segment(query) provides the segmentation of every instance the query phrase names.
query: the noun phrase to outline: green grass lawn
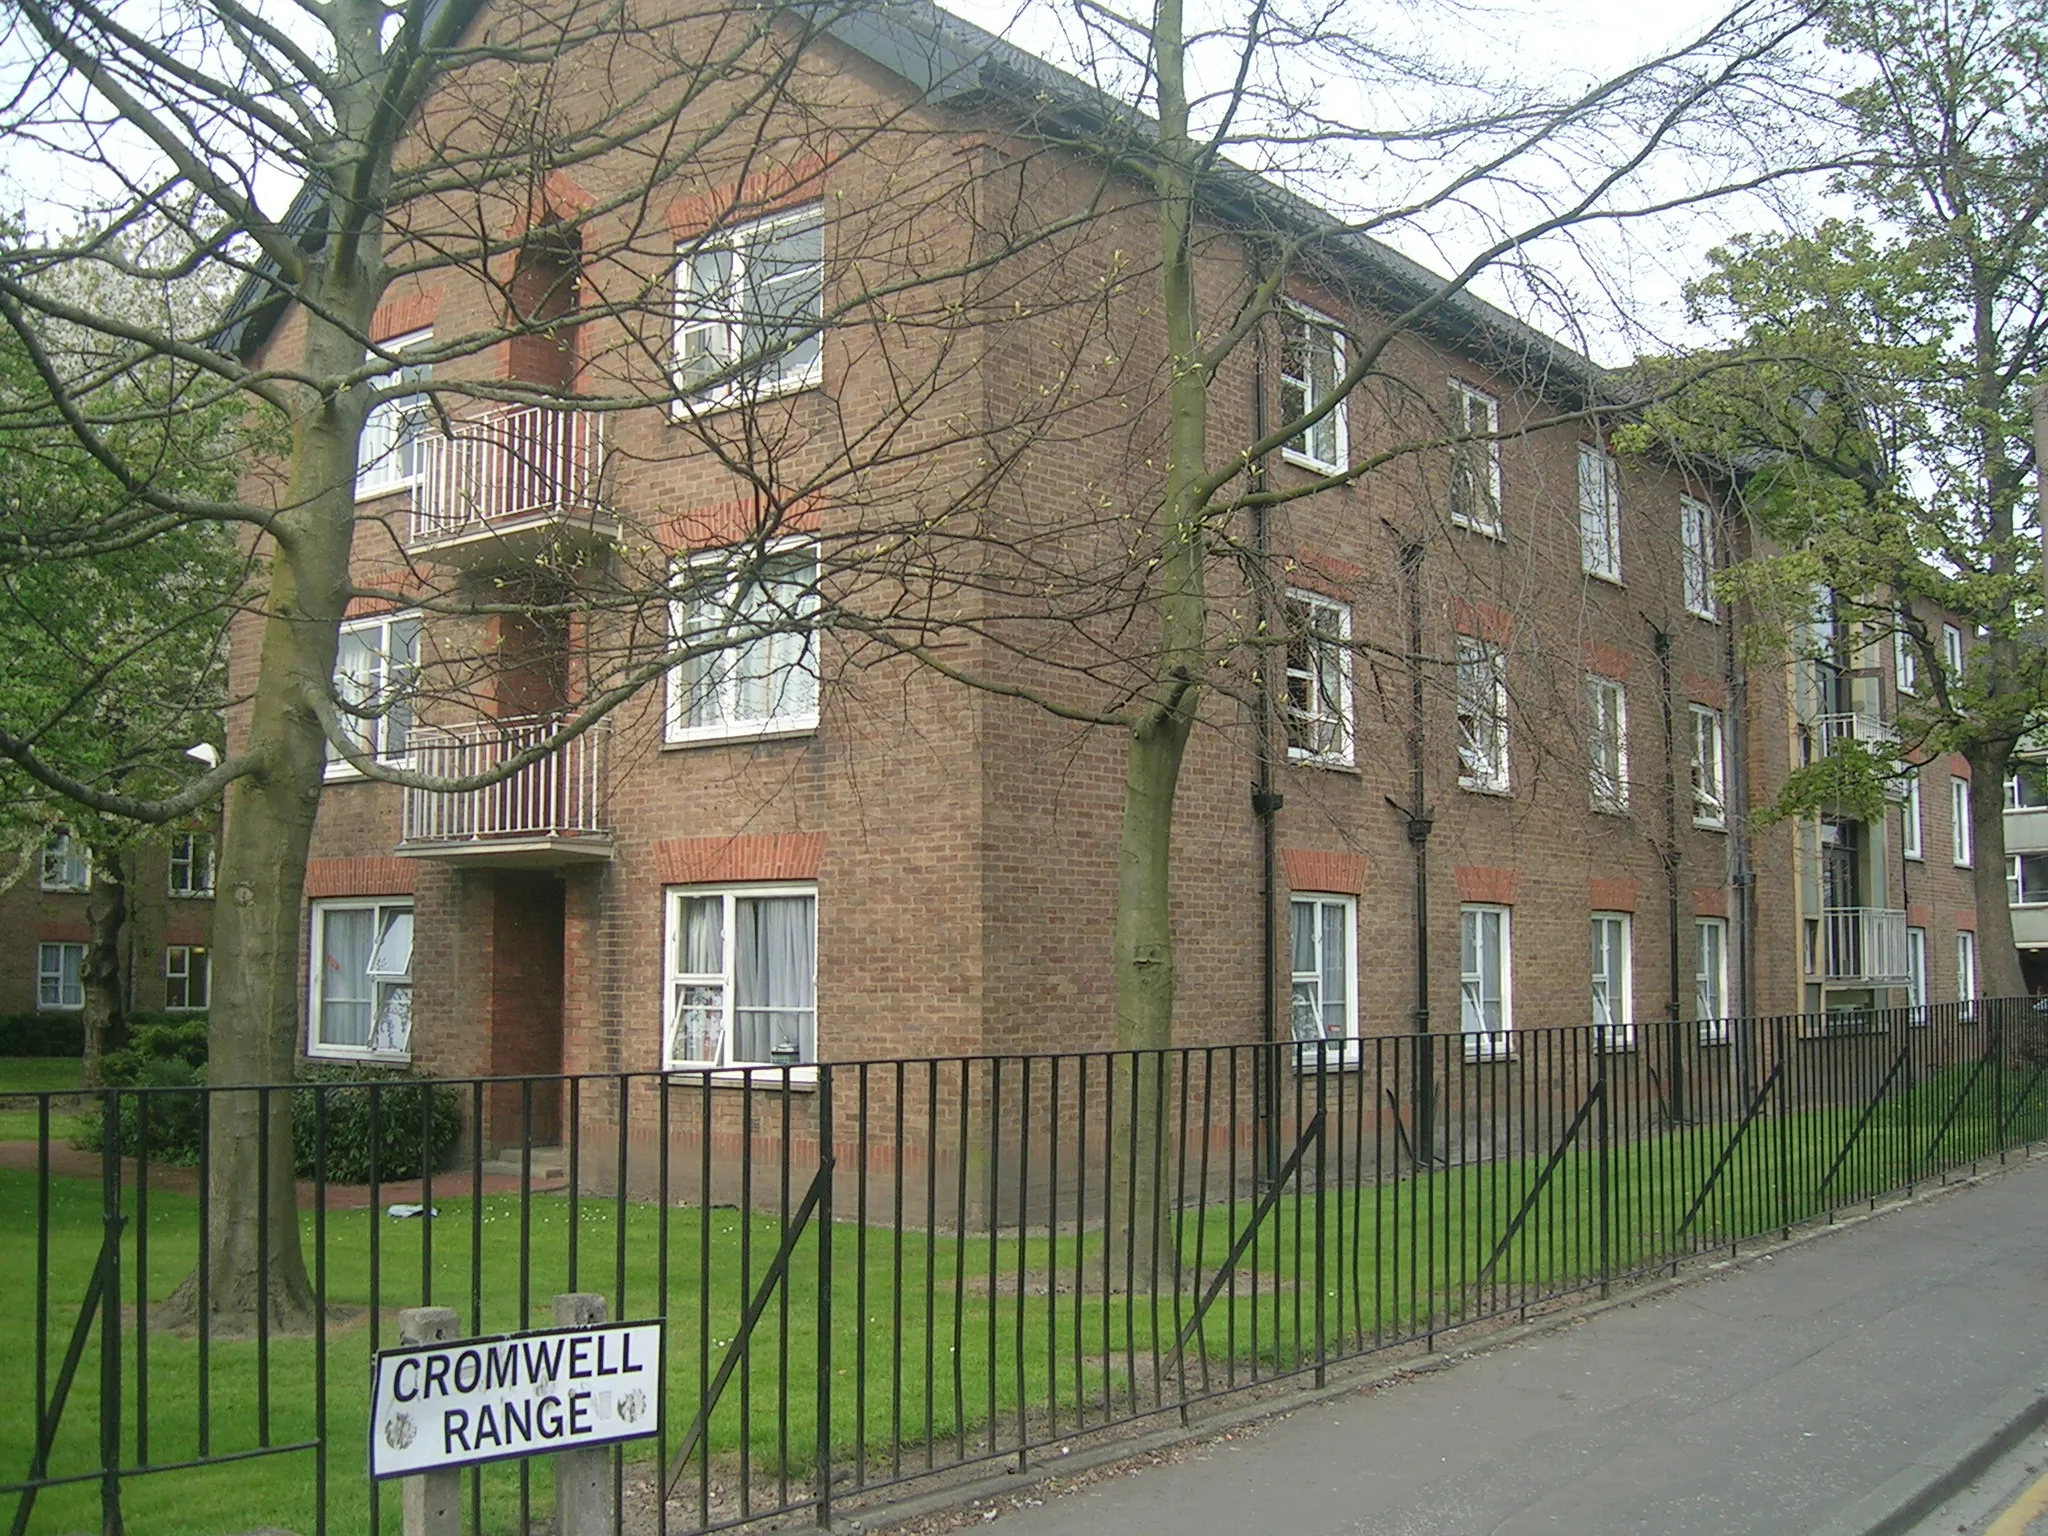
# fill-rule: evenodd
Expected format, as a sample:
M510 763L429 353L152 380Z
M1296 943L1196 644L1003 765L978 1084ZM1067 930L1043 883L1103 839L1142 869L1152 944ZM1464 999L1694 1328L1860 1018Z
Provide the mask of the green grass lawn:
M33 1140L38 1134L38 1109L36 1100L9 1098L12 1094L73 1093L80 1088L81 1060L71 1057L41 1058L0 1058L0 1140ZM76 1114L52 1106L53 1139L66 1140L76 1130Z
M791 1286L774 1297L709 1424L709 1476L728 1498L744 1475L756 1506L804 1496L827 1392L834 1466L913 1470L1014 1441L1021 1417L1033 1435L1070 1432L1139 1407L1202 1391L1308 1363L1321 1333L1331 1354L1348 1353L1648 1269L1896 1188L1999 1146L1993 1083L1959 1066L1935 1074L1866 1117L1861 1103L1756 1120L1738 1142L1733 1123L1681 1128L1630 1142L1468 1164L1385 1182L1282 1194L1181 1357L1171 1347L1253 1209L1246 1198L1182 1212L1176 1236L1185 1276L1152 1292L1102 1288L1124 1265L1099 1232L966 1237L834 1224L828 1278L815 1224L797 1247ZM616 1318L668 1317L668 1448L683 1436L781 1237L774 1217L550 1196L436 1200L438 1220L397 1222L362 1210L327 1215L324 1286L331 1306L354 1309L319 1349L305 1337L270 1341L267 1406L254 1340L215 1341L206 1398L213 1455L257 1446L266 1405L273 1444L313 1437L325 1371L330 1530L398 1529L395 1490L373 1525L365 1476L368 1364L374 1346L395 1342L395 1309L428 1301L455 1307L476 1335L546 1324L550 1297L568 1288L606 1291ZM132 1479L123 1491L130 1529L169 1533L314 1526L314 1459L299 1453ZM0 1169L0 1342L17 1389L0 1397L0 1480L24 1474L32 1441L38 1219L33 1175ZM135 1415L136 1223L123 1241L125 1456L173 1462L198 1454L197 1341L153 1330L147 1344L148 1416ZM47 1369L54 1375L101 1241L100 1189L89 1179L51 1183ZM161 1301L196 1259L195 1202L159 1192L149 1198L144 1296ZM56 1447L56 1471L85 1471L97 1463L97 1335ZM86 1485L44 1494L32 1529L70 1532L96 1523L97 1491ZM481 1476L484 1530L516 1528L518 1475L502 1466ZM2048 1104L2032 1103L2007 1128L2012 1143L2048 1133ZM830 1285L830 1364L821 1360L816 1298ZM531 1463L534 1509L549 1507L545 1460ZM627 1453L642 1464L659 1449L649 1442Z

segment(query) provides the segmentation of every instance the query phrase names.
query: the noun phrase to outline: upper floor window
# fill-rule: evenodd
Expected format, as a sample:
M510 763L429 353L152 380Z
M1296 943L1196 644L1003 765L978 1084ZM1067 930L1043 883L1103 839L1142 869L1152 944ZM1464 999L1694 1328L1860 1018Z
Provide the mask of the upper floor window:
M1343 1042L1338 1051L1328 1051L1319 1062L1313 1050L1301 1053L1302 1065L1336 1065L1345 1060L1358 1033L1355 940L1355 897L1295 894L1291 901L1291 1035L1296 1042Z
M1617 461L1592 444L1579 445L1578 488L1583 572L1615 583L1621 580L1619 476Z
M677 888L667 892L665 953L666 984L664 1066L799 1066L818 1061L816 975L816 887L800 886L725 889Z
M1460 783L1464 788L1503 793L1509 789L1508 724L1505 652L1496 644L1461 635L1456 646L1456 698Z
M1923 846L1921 784L1920 772L1916 769L1906 778L1904 795L1901 806L1902 834L1902 857L1919 860L1924 857Z
M2015 764L2006 781L2006 805L2008 809L2018 810L2048 807L2048 763L2038 760Z
M1687 496L1681 498L1684 604L1689 613L1708 620L1716 619L1717 613L1711 579L1716 560L1715 531L1712 509L1697 499Z
M397 765L408 761L412 716L411 693L416 679L420 621L416 614L389 614L343 623L337 653L334 690L338 701L349 708L339 714L340 726L354 747L378 761ZM333 743L329 743L329 776L346 774L353 771Z
M2027 853L2007 856L2007 875L2009 904L2015 906L2048 904L2048 853Z
M52 829L45 842L41 857L41 890L55 892L77 892L86 890L90 882L90 860L86 847L69 826L60 826Z
M1973 865L1973 829L1971 823L1971 782L1967 779L1956 777L1951 779L1953 863L1960 868Z
M1595 675L1587 678L1589 771L1592 803L1596 809L1615 811L1626 809L1629 800L1625 689L1619 681Z
M1906 616L1902 610L1898 618L1893 639L1895 680L1898 691L1908 695L1917 693L1919 684L1919 655L1915 639L1908 628Z
M1954 624L1944 623L1942 630L1943 658L1951 681L1959 680L1963 676L1964 660L1964 638L1962 630Z
M721 551L680 564L670 618L678 645L688 653L670 675L665 736L671 742L813 730L817 725L819 700L817 647L814 629L818 604L818 561L816 547L807 543L760 552L753 548Z
M1287 664L1287 726L1290 754L1296 760L1343 766L1353 763L1350 646L1351 611L1349 605L1308 592L1290 591L1286 598L1288 629Z
M210 833L186 833L174 835L170 842L167 884L168 894L175 897L208 897L214 893L214 843Z
M676 274L677 311L674 367L678 390L712 404L743 395L765 395L814 385L822 375L823 278L823 205L817 204L772 216L679 247Z
M1500 451L1496 435L1499 429L1499 401L1454 379L1450 381L1451 432L1471 439L1452 444L1450 495L1451 516L1453 524L1494 537L1502 537Z
M389 392L370 409L359 440L356 494L359 499L387 494L417 484L424 473L424 444L431 424L429 398L422 388L431 374L427 365L403 363L371 381L374 388ZM398 358L430 341L432 332L421 330L379 344L380 351Z
M1279 408L1282 422L1298 420L1330 403L1344 370L1344 340L1341 332L1329 321L1308 311L1289 307L1280 312ZM1317 470L1335 472L1346 466L1345 404L1337 399L1331 409L1288 443L1284 455Z
M312 906L308 1056L401 1057L408 1054L412 1019L413 906L407 900L318 900Z
M1693 735L1691 773L1693 796L1693 819L1696 826L1723 827L1726 819L1725 750L1723 717L1719 710L1700 705L1691 705Z

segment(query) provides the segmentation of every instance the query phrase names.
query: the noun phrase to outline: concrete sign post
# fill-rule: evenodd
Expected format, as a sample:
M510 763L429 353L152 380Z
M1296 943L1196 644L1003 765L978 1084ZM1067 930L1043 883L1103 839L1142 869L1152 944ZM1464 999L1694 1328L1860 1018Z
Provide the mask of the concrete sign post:
M606 1448L618 1442L653 1436L659 1431L661 1323L605 1324L603 1297L578 1292L555 1300L556 1329L492 1338L458 1339L456 1313L439 1307L401 1312L401 1346L379 1352L373 1363L370 1473L374 1479L404 1478L405 1536L459 1536L459 1467L542 1454L555 1456L560 1536L608 1536L613 1530Z

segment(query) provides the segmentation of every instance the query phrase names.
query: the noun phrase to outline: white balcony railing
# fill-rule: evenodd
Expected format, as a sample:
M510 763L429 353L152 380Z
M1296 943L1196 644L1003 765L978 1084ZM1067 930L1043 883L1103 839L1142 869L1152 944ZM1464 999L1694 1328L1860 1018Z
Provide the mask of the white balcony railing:
M602 768L608 726L602 724L559 743L551 753L484 787L452 793L406 788L402 814L402 839L407 846L474 844L607 836ZM479 722L454 728L415 727L410 740L413 770L436 777L459 778L485 773L527 748L550 741L559 730L559 721L547 717Z
M1835 751L1841 744L1852 741L1871 747L1884 747L1896 742L1896 729L1872 712L1858 711L1822 714L1813 717L1809 725L1819 754L1824 756Z
M423 442L422 480L414 494L411 543L419 546L483 532L499 525L592 514L596 506L603 445L602 416L525 405L453 422L449 434L432 433Z
M1908 979L1907 948L1907 913L1902 909L1852 908L1825 908L1817 920L1810 920L1809 972L1830 983L1904 985Z

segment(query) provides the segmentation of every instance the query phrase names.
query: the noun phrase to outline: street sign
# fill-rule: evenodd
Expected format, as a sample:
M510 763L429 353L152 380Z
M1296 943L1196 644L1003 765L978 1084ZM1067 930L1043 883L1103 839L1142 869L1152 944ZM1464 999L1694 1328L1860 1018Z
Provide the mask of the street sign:
M548 1454L656 1435L660 1412L658 1380L662 1343L659 1321L543 1331L382 1350L373 1359L371 1476L382 1479L521 1456Z

